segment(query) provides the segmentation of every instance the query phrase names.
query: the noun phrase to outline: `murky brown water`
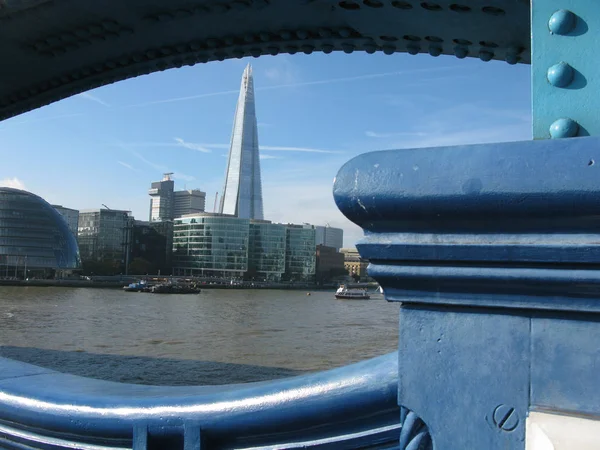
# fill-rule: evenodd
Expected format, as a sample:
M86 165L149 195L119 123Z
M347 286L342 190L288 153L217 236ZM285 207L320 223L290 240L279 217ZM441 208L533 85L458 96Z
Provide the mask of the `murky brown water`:
M0 355L74 374L122 382L171 385L232 383L264 380L331 368L394 351L397 347L398 323L398 304L387 303L378 293L368 301L344 301L335 299L332 292L313 292L308 297L304 291L244 290L204 290L200 295L161 295L141 293L127 293L116 290L60 288L0 287Z

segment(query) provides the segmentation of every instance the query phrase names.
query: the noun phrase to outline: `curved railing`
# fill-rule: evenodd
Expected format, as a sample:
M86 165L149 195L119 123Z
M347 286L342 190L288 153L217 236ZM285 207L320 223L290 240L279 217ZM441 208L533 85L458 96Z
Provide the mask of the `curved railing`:
M68 448L102 449L111 448L155 449L232 448L257 449L332 448L339 449L376 448L397 448L400 435L400 411L397 405L398 357L394 353L329 371L273 381L235 385L182 387L123 384L75 376L0 357L0 448L18 449L31 448L57 449Z

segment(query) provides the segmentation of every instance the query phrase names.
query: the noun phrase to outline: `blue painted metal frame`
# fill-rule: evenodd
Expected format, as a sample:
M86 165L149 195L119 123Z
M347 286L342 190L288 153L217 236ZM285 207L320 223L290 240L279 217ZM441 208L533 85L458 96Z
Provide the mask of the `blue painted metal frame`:
M26 448L18 445L28 445L32 448L93 448L164 448L173 449L223 448L283 449L306 448L341 449L372 448L397 448L400 432L400 413L397 404L397 357L395 353L331 371L269 382L238 385L199 387L165 387L121 384L69 375L0 357L0 448Z
M598 63L595 54L600 27L600 18L597 1L589 0L533 0L531 4L532 24L532 89L533 133L534 139L543 139L551 137L596 136L600 135L600 122L597 117L597 112L600 105L600 81L598 77Z

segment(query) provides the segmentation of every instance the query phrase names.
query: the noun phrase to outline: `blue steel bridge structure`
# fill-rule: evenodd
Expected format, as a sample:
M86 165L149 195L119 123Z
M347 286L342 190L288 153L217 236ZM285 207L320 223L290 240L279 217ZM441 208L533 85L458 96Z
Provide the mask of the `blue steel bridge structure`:
M211 387L166 387L129 385L82 378L0 358L0 447L11 449L286 449L309 448L334 449L588 449L600 447L600 246L600 117L599 64L594 52L600 35L600 4L594 0L105 0L7 0L0 2L0 55L5 63L0 74L0 118L5 119L98 86L173 67L248 56L341 51L425 53L531 65L533 141L377 152L355 157L341 168L332 189L339 209L366 232L358 247L362 256L371 260L370 274L383 285L387 300L401 302L399 352L332 371L266 383Z

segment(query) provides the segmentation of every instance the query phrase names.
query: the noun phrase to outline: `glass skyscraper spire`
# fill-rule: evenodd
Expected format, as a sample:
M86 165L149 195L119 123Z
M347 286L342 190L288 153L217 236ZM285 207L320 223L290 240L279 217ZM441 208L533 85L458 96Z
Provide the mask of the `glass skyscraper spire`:
M244 70L239 97L235 113L224 188L222 194L219 213L228 214L247 219L263 219L263 207L257 124L255 109L252 69L249 64Z

